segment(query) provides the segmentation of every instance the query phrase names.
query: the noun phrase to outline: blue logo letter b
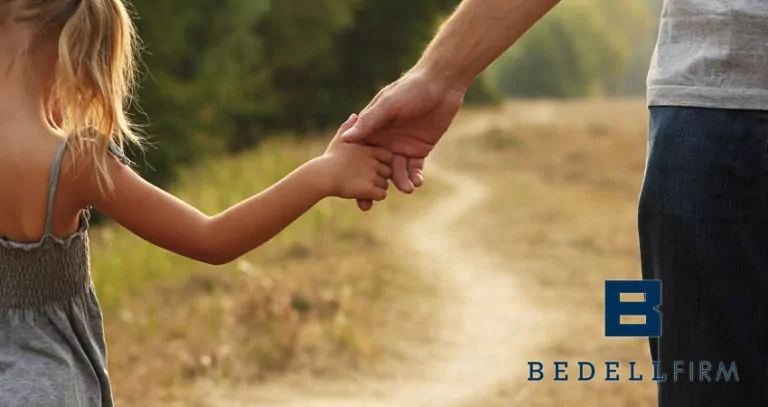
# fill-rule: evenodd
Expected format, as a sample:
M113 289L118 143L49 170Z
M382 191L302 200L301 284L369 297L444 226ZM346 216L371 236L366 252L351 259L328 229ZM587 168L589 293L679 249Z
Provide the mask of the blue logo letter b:
M656 308L661 305L661 292L662 286L661 281L654 280L634 281L606 281L605 288L605 336L610 337L661 337L661 314ZM645 316L645 324L621 324L621 316ZM622 301L621 294L642 294L645 301Z

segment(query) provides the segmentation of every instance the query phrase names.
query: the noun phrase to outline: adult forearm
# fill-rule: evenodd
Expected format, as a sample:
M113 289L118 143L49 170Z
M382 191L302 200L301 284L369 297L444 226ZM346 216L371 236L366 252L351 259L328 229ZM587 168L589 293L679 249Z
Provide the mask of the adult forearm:
M464 0L454 14L443 26L414 69L420 69L454 87L468 88L472 81L540 19L560 1L558 0Z

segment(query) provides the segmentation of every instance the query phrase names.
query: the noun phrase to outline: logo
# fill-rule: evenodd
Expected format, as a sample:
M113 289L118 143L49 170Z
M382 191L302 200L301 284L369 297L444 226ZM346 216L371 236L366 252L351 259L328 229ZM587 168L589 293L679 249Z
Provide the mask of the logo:
M629 382L648 380L659 382L671 381L676 382L684 380L703 383L740 381L736 362L696 360L673 360L665 366L672 371L664 371L657 361L651 362L652 372L646 370L644 375L637 361L629 361L623 370L620 361L552 361L551 377L554 382L574 380L581 382L596 380L611 382L624 380ZM662 282L658 280L607 280L605 284L605 337L640 337L659 338L662 334L661 314ZM528 361L528 381L538 382L545 380L547 374L544 362L538 361Z
M661 336L661 313L658 309L661 304L661 297L662 283L658 280L648 280L644 281L605 281L605 337L652 337L657 338ZM622 323L622 317L644 317L643 322L628 322Z

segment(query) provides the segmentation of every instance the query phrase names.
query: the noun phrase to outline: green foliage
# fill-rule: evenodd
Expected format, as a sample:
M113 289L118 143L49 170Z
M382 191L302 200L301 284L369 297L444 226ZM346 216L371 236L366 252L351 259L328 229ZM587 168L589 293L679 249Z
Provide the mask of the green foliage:
M465 106L500 106L503 102L503 94L495 87L493 83L487 75L481 75L469 88L465 96L464 103Z
M135 156L137 162L148 164L140 170L154 183L165 183L175 178L177 169L209 155L241 150L254 145L270 134L306 133L335 126L351 112L360 110L380 88L393 80L414 63L434 32L441 18L452 10L458 0L222 0L214 2L205 0L167 1L134 0L135 17L144 45L143 57L146 66L134 115L156 147L149 150L145 159ZM491 75L475 82L467 96L467 104L499 102L496 86L509 96L552 96L573 97L601 93L614 94L634 91L650 57L649 32L655 29L648 14L649 2L658 7L659 0L570 0L561 4L496 64ZM645 53L633 52L633 47L644 49Z
M629 95L644 95L646 88L646 80L651 57L655 47L659 26L659 19L664 0L644 0L632 2L636 7L647 7L644 12L640 9L636 10L634 14L641 16L647 14L649 18L644 21L639 17L635 19L637 23L643 23L633 31L630 37L630 48L633 52L633 57L629 67L626 71L618 88L614 94Z
M341 75L337 77L336 88L340 90L337 95L341 104L348 106L363 107L378 90L396 78L416 61L436 31L441 16L451 11L458 1L454 0L362 0L356 14L356 26L344 34L339 45L342 57Z
M505 95L515 97L579 97L605 93L617 93L622 86L627 70L634 58L633 47L638 37L647 36L651 28L648 5L645 0L634 0L623 2L612 0L572 0L562 3L531 30L494 66L493 71L496 82Z
M214 2L205 0L167 1L134 0L137 25L144 44L145 73L139 93L140 106L136 106L135 117L156 147L149 150L145 160L138 158L136 162L149 164L142 172L153 182L164 183L175 178L177 168L207 155L244 149L277 132L305 132L337 125L351 112L360 110L380 88L397 77L414 62L433 33L440 16L456 5L456 0L222 0Z

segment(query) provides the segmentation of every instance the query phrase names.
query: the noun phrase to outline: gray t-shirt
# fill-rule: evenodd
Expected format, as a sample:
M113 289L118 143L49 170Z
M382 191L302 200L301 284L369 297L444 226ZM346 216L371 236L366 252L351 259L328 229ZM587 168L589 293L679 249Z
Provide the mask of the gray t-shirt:
M747 109L768 110L768 0L665 0L658 42L650 67L647 95L649 105L693 106L732 109Z

